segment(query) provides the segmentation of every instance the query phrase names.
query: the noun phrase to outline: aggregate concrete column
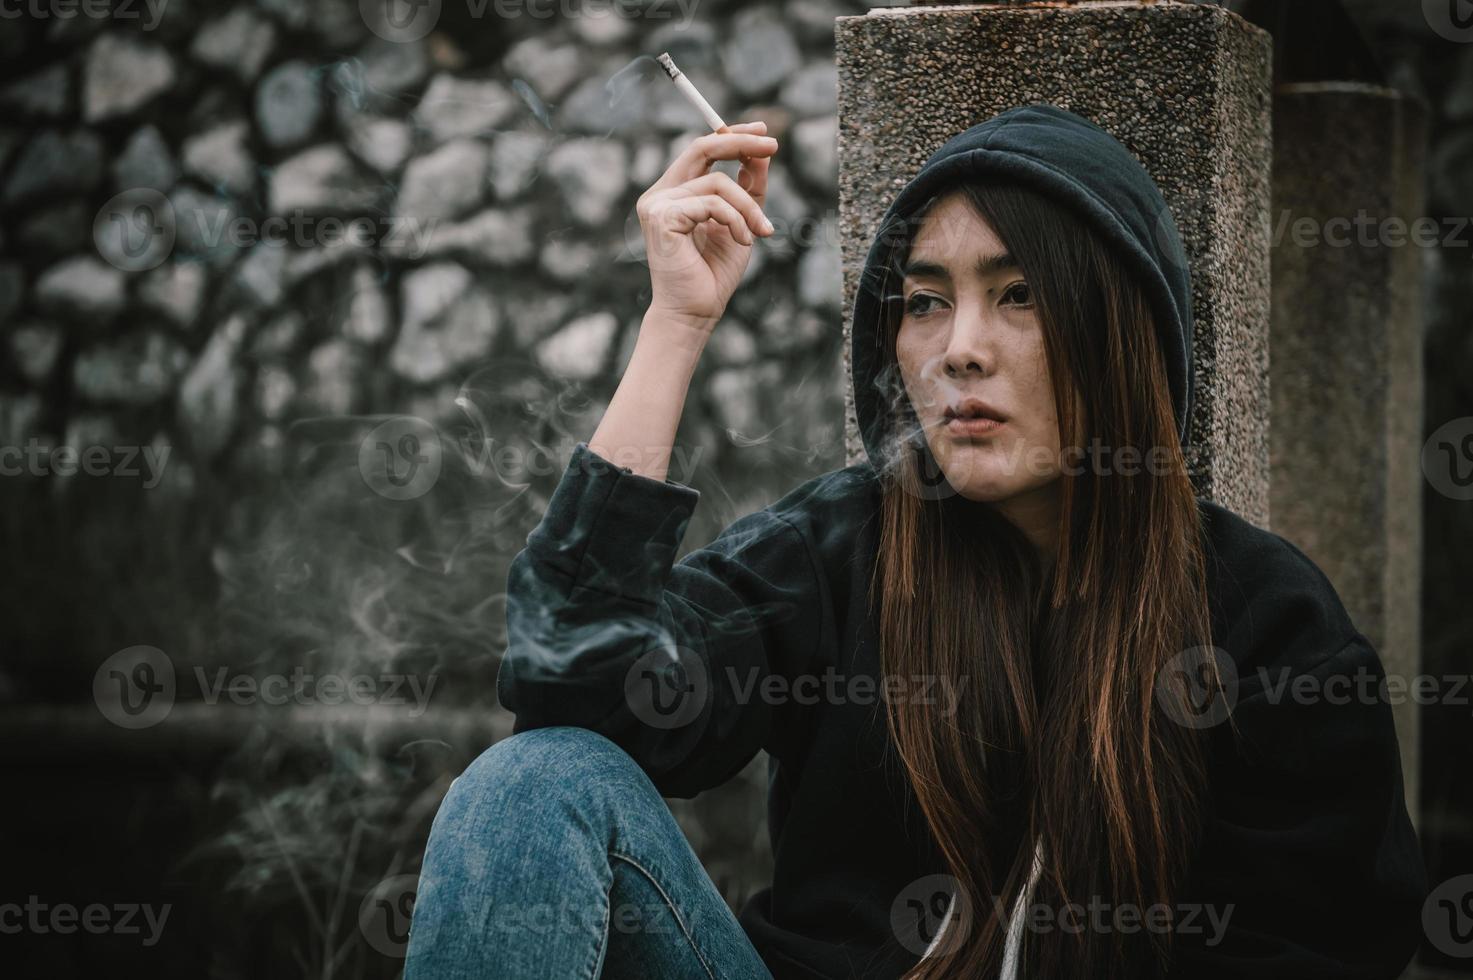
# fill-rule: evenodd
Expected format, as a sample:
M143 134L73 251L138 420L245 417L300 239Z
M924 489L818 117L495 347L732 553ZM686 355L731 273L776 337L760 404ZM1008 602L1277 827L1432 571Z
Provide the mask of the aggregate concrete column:
M1423 383L1422 340L1422 262L1441 234L1431 229L1419 245L1417 218L1424 216L1425 115L1421 105L1391 89L1348 83L1282 85L1275 93L1273 193L1271 499L1273 529L1301 547L1328 575L1357 625L1376 647L1390 676L1404 680L1402 692L1392 691L1410 812L1417 820L1418 718L1411 681L1420 671L1421 470Z
M1222 7L1166 2L1030 3L883 8L836 20L836 54L839 76L840 223L845 309L851 308L866 251L889 203L932 151L952 135L1013 105L1049 101L1098 123L1133 151L1161 187L1183 236L1193 271L1197 374L1188 457L1199 492L1262 525L1268 518L1268 339L1270 268L1267 215L1270 199L1270 35ZM846 391L846 446L851 464L864 457L850 391Z

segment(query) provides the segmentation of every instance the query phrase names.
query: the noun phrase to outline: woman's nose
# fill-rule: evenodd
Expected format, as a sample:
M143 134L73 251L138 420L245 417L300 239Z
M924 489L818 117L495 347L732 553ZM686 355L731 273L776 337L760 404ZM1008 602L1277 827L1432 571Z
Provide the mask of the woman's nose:
M953 320L951 331L943 358L943 369L948 377L957 377L969 373L984 375L991 373L995 365L995 357L990 339L991 331L984 317L960 310Z

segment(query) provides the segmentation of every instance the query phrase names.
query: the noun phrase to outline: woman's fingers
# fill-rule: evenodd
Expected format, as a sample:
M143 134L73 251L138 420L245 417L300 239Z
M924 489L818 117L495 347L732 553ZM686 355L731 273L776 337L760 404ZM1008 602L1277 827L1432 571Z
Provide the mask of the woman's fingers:
M696 194L718 194L742 214L748 226L755 234L766 235L773 230L758 201L735 180L725 173L716 171L686 182L681 189Z
M768 169L771 158L767 156L752 157L741 155L741 166L736 179L739 186L748 192L760 205L765 203ZM766 123L760 119L752 122L737 124L729 129L765 134L767 129Z
M770 157L743 157L741 167L737 176L737 184L749 193L759 205L765 204L765 196L767 188Z
M696 226L707 220L714 220L726 226L737 241L750 246L755 240L746 220L733 204L717 193L692 196L666 197L654 211L661 220L667 222L667 226L677 233L690 234Z
M735 132L739 133L750 133L765 134L766 130L766 121L758 120L732 124L730 124L714 132L721 133Z
M675 186L704 175L715 161L748 157L769 157L776 152L778 145L775 139L756 132L734 131L726 133L711 133L696 138L680 153L652 188L657 190Z
M756 235L771 235L774 229L761 207L765 197L769 159L776 150L776 141L765 136L766 123L758 120L726 126L720 131L695 138L642 197L636 209L644 217L654 218L666 231L688 235L705 220L713 220L727 226L734 240L752 246ZM741 159L742 165L736 180L722 171L709 172L710 164L719 159Z

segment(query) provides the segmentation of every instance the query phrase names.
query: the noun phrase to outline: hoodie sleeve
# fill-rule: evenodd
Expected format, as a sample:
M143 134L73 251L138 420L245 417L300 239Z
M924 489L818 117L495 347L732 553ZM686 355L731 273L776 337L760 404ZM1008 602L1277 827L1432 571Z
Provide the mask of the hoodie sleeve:
M700 492L671 480L658 481L615 465L579 441L541 519L509 566L507 590L507 648L496 679L499 699L516 717L513 733L556 724L597 730L630 753L666 797L689 798L734 776L763 748L776 752L780 712L763 692L774 676L796 676L822 639L829 612L808 544L794 524L770 507L737 519L710 544L674 561Z
M1298 668L1279 666L1239 679L1245 694L1231 711L1241 736L1234 746L1229 724L1216 727L1218 762L1213 769L1214 810L1194 874L1195 935L1178 919L1178 951L1170 977L1189 980L1394 980L1413 957L1421 934L1421 909L1428 887L1417 838L1406 809L1398 745L1390 703L1380 694L1384 667L1367 639L1358 633L1336 651Z

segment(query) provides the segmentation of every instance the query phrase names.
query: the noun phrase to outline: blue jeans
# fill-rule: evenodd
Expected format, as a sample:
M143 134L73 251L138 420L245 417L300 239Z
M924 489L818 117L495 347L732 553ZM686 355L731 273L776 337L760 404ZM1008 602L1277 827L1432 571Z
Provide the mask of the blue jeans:
M582 728L555 726L515 734L489 747L451 786L432 824L414 906L403 980L539 980L693 980L773 980L769 972L699 860L650 778L624 750L602 735Z

